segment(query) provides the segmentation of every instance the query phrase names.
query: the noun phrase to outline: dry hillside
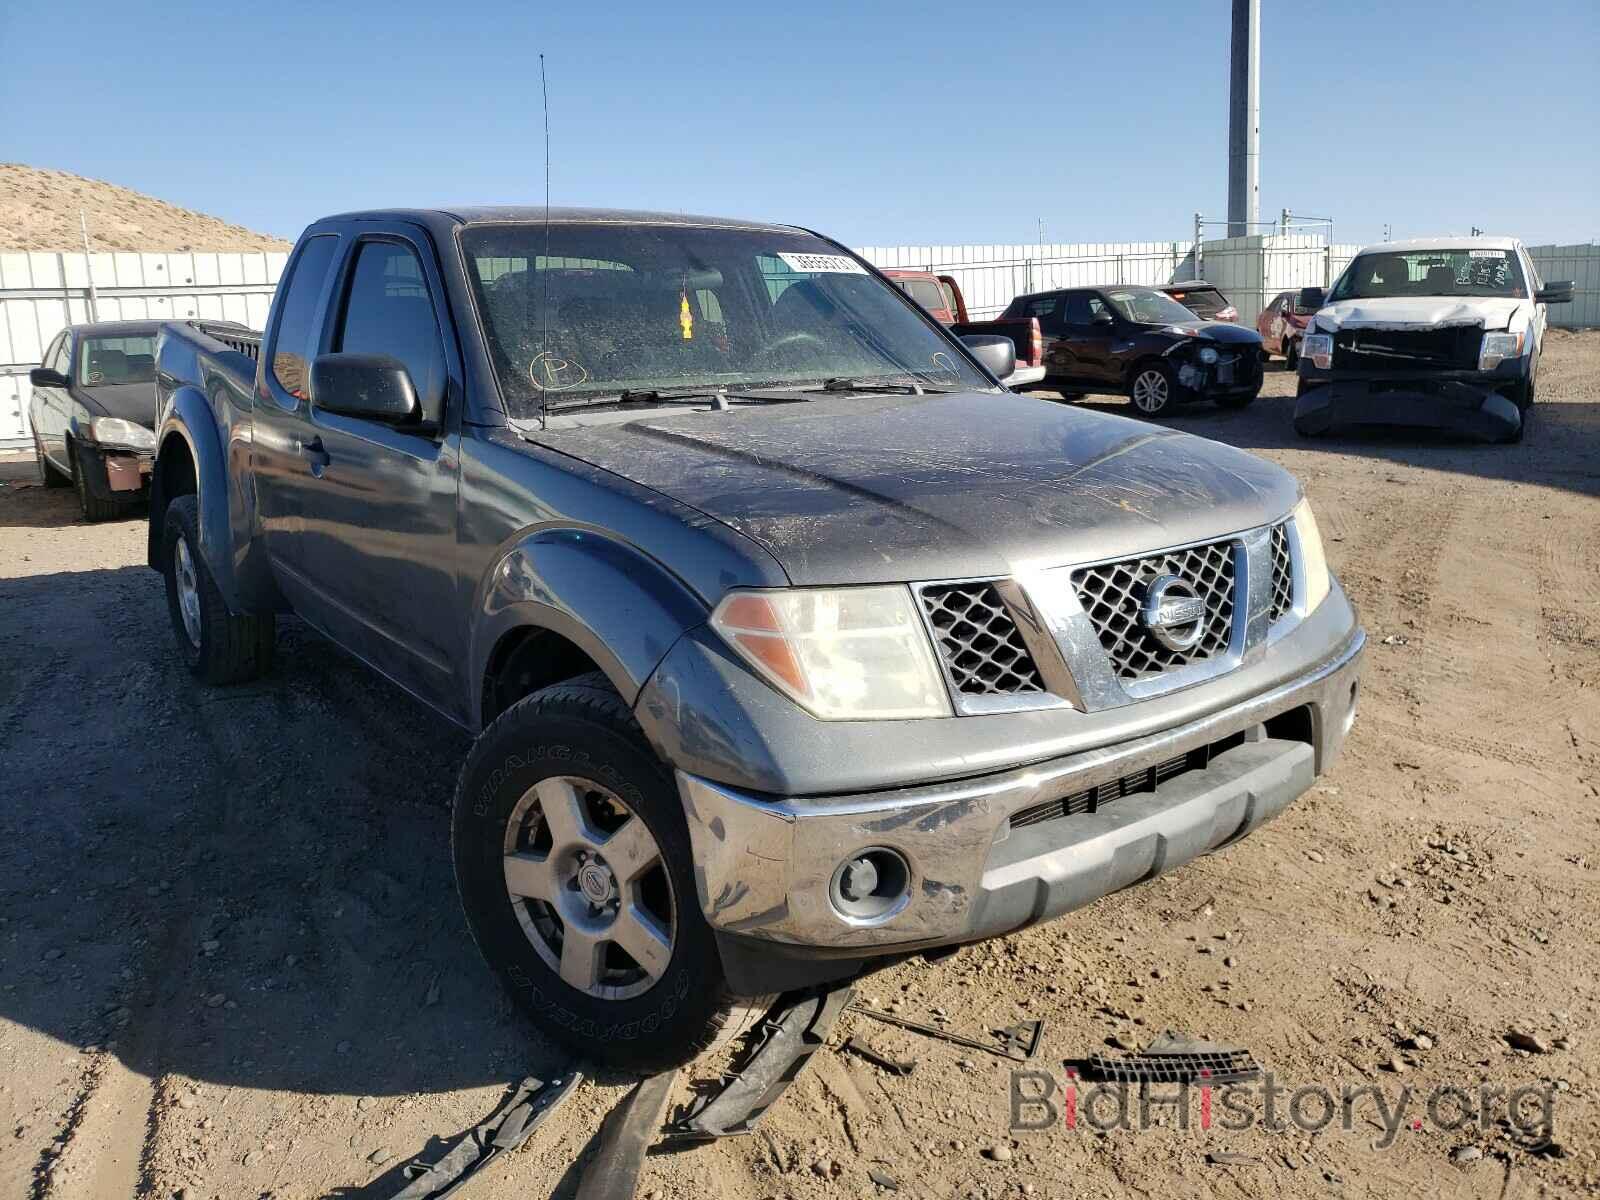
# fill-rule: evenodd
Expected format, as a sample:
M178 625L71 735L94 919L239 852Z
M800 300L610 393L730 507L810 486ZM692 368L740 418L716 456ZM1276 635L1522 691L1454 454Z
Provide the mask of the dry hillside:
M0 162L0 251L81 251L80 209L87 217L92 246L95 251L240 251L289 249L288 242L185 209L126 188L62 171Z

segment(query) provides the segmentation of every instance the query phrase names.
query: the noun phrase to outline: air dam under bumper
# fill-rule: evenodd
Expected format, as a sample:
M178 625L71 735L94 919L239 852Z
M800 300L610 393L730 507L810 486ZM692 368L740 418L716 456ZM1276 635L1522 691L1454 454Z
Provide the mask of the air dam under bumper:
M1174 868L1242 837L1289 806L1334 759L1353 720L1364 635L1357 631L1334 656L1287 685L1160 734L978 779L823 799L778 799L754 795L678 772L695 854L699 896L735 991L757 994L847 977L869 960L995 937L1056 916ZM829 897L840 864L865 848L883 848L899 853L910 866L909 899L886 918L868 922L843 916ZM1088 811L1012 826L1012 817L1090 788L1134 777L1184 755L1207 756L1208 762Z
M1441 429L1488 441L1504 441L1517 435L1523 416L1516 404L1497 390L1506 380L1487 373L1459 373L1445 375L1338 379L1307 388L1297 398L1293 424L1299 432L1316 435L1341 427L1386 426Z

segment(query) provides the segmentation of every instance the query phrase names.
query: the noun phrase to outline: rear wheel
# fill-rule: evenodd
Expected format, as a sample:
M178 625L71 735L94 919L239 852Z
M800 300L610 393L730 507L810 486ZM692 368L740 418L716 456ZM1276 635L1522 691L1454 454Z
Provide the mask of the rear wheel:
M275 641L275 621L272 614L240 615L230 612L199 550L198 503L194 494L177 497L167 509L163 527L163 565L169 609L180 656L191 673L208 683L221 685L254 680L270 667Z
M463 769L454 805L452 847L459 892L477 945L515 1001L541 1029L588 1059L650 1072L679 1065L743 1032L769 1006L772 997L735 998L728 993L716 943L699 905L688 829L671 773L652 752L626 703L599 673L536 691L507 710L477 739Z
M1171 369L1164 363L1148 362L1136 367L1130 383L1129 395L1135 408L1146 417L1157 417L1169 414L1177 405L1177 381Z

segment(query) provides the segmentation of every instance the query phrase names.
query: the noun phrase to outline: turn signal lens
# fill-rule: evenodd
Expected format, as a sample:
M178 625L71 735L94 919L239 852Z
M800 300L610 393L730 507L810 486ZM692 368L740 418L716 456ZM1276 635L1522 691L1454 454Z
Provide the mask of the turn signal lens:
M877 587L730 592L711 616L711 626L763 678L814 715L828 720L925 718L951 715L950 702L927 635L907 587L895 585Z
M1298 538L1306 593L1304 607L1308 616L1327 596L1331 588L1330 576L1319 528L1308 499L1302 498L1293 511L1292 516Z

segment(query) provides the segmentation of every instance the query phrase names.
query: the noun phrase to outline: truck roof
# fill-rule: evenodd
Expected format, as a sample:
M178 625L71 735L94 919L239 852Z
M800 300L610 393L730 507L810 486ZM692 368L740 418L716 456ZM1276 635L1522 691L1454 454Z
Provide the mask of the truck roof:
M541 205L479 205L442 208L361 210L328 216L316 223L339 221L409 221L427 226L489 222L543 223L547 210ZM793 231L796 227L770 222L758 222L692 214L583 207L551 207L547 213L552 223L599 223L703 226L772 231Z
M1473 248L1514 251L1521 243L1517 238L1504 236L1476 236L1458 235L1413 239L1381 243L1364 246L1357 253L1396 253L1438 251Z

